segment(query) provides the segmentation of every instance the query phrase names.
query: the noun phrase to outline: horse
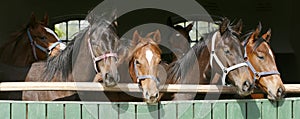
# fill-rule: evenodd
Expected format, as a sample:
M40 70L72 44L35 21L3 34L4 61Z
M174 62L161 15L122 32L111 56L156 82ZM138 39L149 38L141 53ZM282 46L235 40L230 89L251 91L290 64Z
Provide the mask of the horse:
M34 71L30 72L27 77L26 81L40 81L42 76L42 81L53 82L94 82L103 81L104 86L115 86L120 79L119 74L117 68L119 60L122 60L123 56L122 56L117 52L121 52L122 47L119 42L119 38L117 34L115 26L112 22L114 20L116 11L111 12L113 13L103 13L102 16L96 16L91 13L87 18L90 24L87 28L79 32L75 40L68 45L65 50L60 53L59 55L49 58L46 63L41 65L40 71L43 74L35 75ZM23 100L53 100L61 98L75 94L77 92L69 91L23 91ZM42 68L45 71L41 71Z
M261 36L259 36L262 28L261 24L259 23L257 27L254 31L250 32L245 35L245 39L243 42L243 44L245 52L244 57L249 67L249 70L253 78L253 82L269 96L266 97L270 100L276 100L280 99L284 96L285 92L285 88L281 79L280 74L277 68L275 60L275 56L271 49L270 45L271 33L271 29L269 29L266 33Z
M62 44L56 34L51 29L47 27L48 21L48 15L44 16L43 20L39 21L37 20L36 15L32 14L28 23L20 30L12 34L11 39L0 47L0 82L23 82L30 68L32 63L44 60L48 57L56 55L66 47L63 43ZM1 92L0 95L1 99L21 99L21 97L14 94L18 94L15 92Z
M240 19L237 24L231 27L229 19L225 18L220 25L219 30L209 33L205 35L203 40L194 45L183 57L172 63L167 67L167 84L220 84L224 85L229 83L235 87L238 94L242 96L248 95L253 91L253 87L254 83L251 76L246 64L243 58L243 49L240 43L240 36L242 28L242 22ZM189 100L194 99L195 95L194 94L180 93L176 93L171 97L163 98L174 100Z
M56 55L59 51L65 49L65 44L61 43L57 35L51 29L47 27L48 21L48 15L45 15L43 20L39 22L34 14L32 14L29 23L23 28L19 31L13 34L13 36L11 40L10 40L0 47L0 62L6 64L10 65L23 67L31 65L32 63L37 61L46 60L47 57L51 55Z
M156 103L159 97L159 85L160 81L158 77L158 66L161 60L161 50L158 43L161 41L161 37L159 29L154 32L148 33L144 38L140 36L138 32L136 31L134 32L131 44L130 54L128 55L129 63L129 72L130 76L134 83L138 83L143 92L143 100L148 103Z
M169 42L171 45L173 52L177 55L173 55L173 61L174 61L180 58L190 49L190 45L191 39L189 35L189 33L192 29L194 23L190 23L188 26L184 27L183 27L179 25L174 26L174 27L172 28L176 30L172 31L170 36L169 37Z

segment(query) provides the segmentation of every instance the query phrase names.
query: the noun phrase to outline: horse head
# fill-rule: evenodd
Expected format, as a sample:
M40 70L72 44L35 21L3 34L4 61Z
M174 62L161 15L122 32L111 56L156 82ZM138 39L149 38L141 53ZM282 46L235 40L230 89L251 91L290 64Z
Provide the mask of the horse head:
M158 101L159 95L159 91L160 81L158 77L158 66L161 60L161 51L158 43L160 42L161 38L159 30L157 30L157 31L149 33L144 38L139 35L137 31L134 32L132 42L133 50L132 48L132 53L130 56L131 58L129 64L129 69L130 75L134 82L139 84L140 87L143 91L143 97L146 103L154 103Z

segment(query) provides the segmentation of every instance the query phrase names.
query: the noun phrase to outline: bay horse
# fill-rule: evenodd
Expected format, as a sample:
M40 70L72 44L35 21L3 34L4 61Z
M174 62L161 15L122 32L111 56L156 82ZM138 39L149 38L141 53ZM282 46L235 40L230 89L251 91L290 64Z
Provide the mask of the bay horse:
M237 93L242 96L248 95L252 92L254 83L250 74L248 70L247 65L244 61L243 56L243 49L240 43L240 36L242 28L242 23L241 19L236 25L232 26L230 22L227 18L225 18L220 25L219 30L209 33L205 36L203 40L194 45L183 57L172 63L168 66L167 71L168 75L166 83L169 84L220 84L224 85L228 83L236 87ZM179 93L175 93L171 98L167 96L167 99L178 100L189 100L194 99L195 95L193 94Z
M117 35L115 26L112 22L115 17L115 11L111 13L106 13L101 16L96 16L91 13L87 18L90 24L87 28L79 32L75 40L70 43L59 55L49 58L45 64L40 65L41 69L44 69L41 74L37 75L34 73L29 73L26 79L26 81L70 82L93 82L103 81L104 86L115 86L120 79L117 67L119 60L120 59L124 58L117 53L123 48L119 42L119 38ZM61 98L75 94L77 92L69 91L23 91L23 100L53 100Z
M249 67L249 70L253 78L253 80L259 88L263 90L267 95L268 99L272 100L276 100L280 99L284 96L285 92L285 88L281 79L280 74L277 68L275 60L275 56L270 46L271 33L271 29L269 29L266 33L261 36L260 35L261 30L262 28L261 23L259 23L256 29L253 31L245 35L246 38L243 42L245 52L244 57Z
M22 67L31 65L32 63L38 61L45 60L48 56L57 54L59 51L65 49L65 44L61 43L57 35L51 29L47 27L48 21L48 17L49 16L45 15L43 20L39 22L34 14L32 14L29 23L23 28L19 31L13 34L13 36L11 40L10 40L0 47L0 62L6 64L16 66L20 66Z
M160 81L158 77L158 66L161 60L161 50L158 43L160 43L161 39L160 31L156 30L155 32L148 33L145 37L141 37L137 31L134 32L133 37L131 43L131 47L129 55L129 72L130 76L134 83L138 83L143 92L143 98L145 102L150 103L154 103L158 101L159 95L159 91Z

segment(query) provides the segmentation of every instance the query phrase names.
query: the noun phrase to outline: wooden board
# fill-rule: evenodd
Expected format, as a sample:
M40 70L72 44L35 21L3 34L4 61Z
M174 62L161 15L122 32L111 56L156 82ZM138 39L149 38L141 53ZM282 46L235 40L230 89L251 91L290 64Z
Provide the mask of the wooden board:
M3 119L71 119L121 119L125 118L136 119L158 119L156 118L165 119L206 119L296 119L300 118L300 98L287 98L283 100L272 102L266 99L244 100L206 100L184 101L165 101L152 105L147 104L143 102L62 102L58 101L52 102L18 101L0 101L0 118Z

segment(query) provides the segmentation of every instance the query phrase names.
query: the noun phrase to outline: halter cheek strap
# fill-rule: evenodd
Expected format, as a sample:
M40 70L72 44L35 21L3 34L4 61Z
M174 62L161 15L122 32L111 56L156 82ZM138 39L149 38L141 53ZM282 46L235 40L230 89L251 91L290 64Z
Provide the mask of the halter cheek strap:
M211 52L210 59L210 64L213 69L213 60L215 60L218 65L221 69L223 74L222 75L222 85L226 85L226 80L225 82L226 77L229 72L238 68L246 66L246 67L248 66L247 63L243 62L229 67L225 67L217 56L215 52L215 42L217 33L218 33L220 32L215 32L212 38Z
M39 60L38 59L36 52L36 49L34 48L37 48L46 53L47 55L48 56L49 56L54 48L58 45L65 46L60 40L54 43L50 46L47 48L45 48L42 46L33 41L33 39L30 32L29 28L27 28L27 34L29 38L30 43L33 51L33 53L35 60Z
M92 45L91 47L90 39L88 39L88 45L89 49L93 62L94 68L97 73L101 73L100 72L97 67L97 64L96 63L102 60L104 60L110 57L114 57L117 58L117 54L115 53L106 53L97 57L95 56L92 50Z
M140 86L140 80L149 79L151 79L156 82L157 87L159 87L160 83L160 81L157 77L150 75L139 75L138 73L137 66L137 62L138 61L134 60L134 70L137 78L137 82Z
M247 64L252 72L253 72L254 76L254 80L253 78L254 82L255 82L261 78L259 77L262 77L272 75L280 75L280 74L277 70L275 71L269 71L261 72L257 72L251 63L248 59L247 52L247 47L246 47L248 42L249 41L245 42L244 43L244 52L245 50L244 59L246 60L245 63L247 63ZM265 40L261 38L260 40L264 40L261 42L265 42Z

